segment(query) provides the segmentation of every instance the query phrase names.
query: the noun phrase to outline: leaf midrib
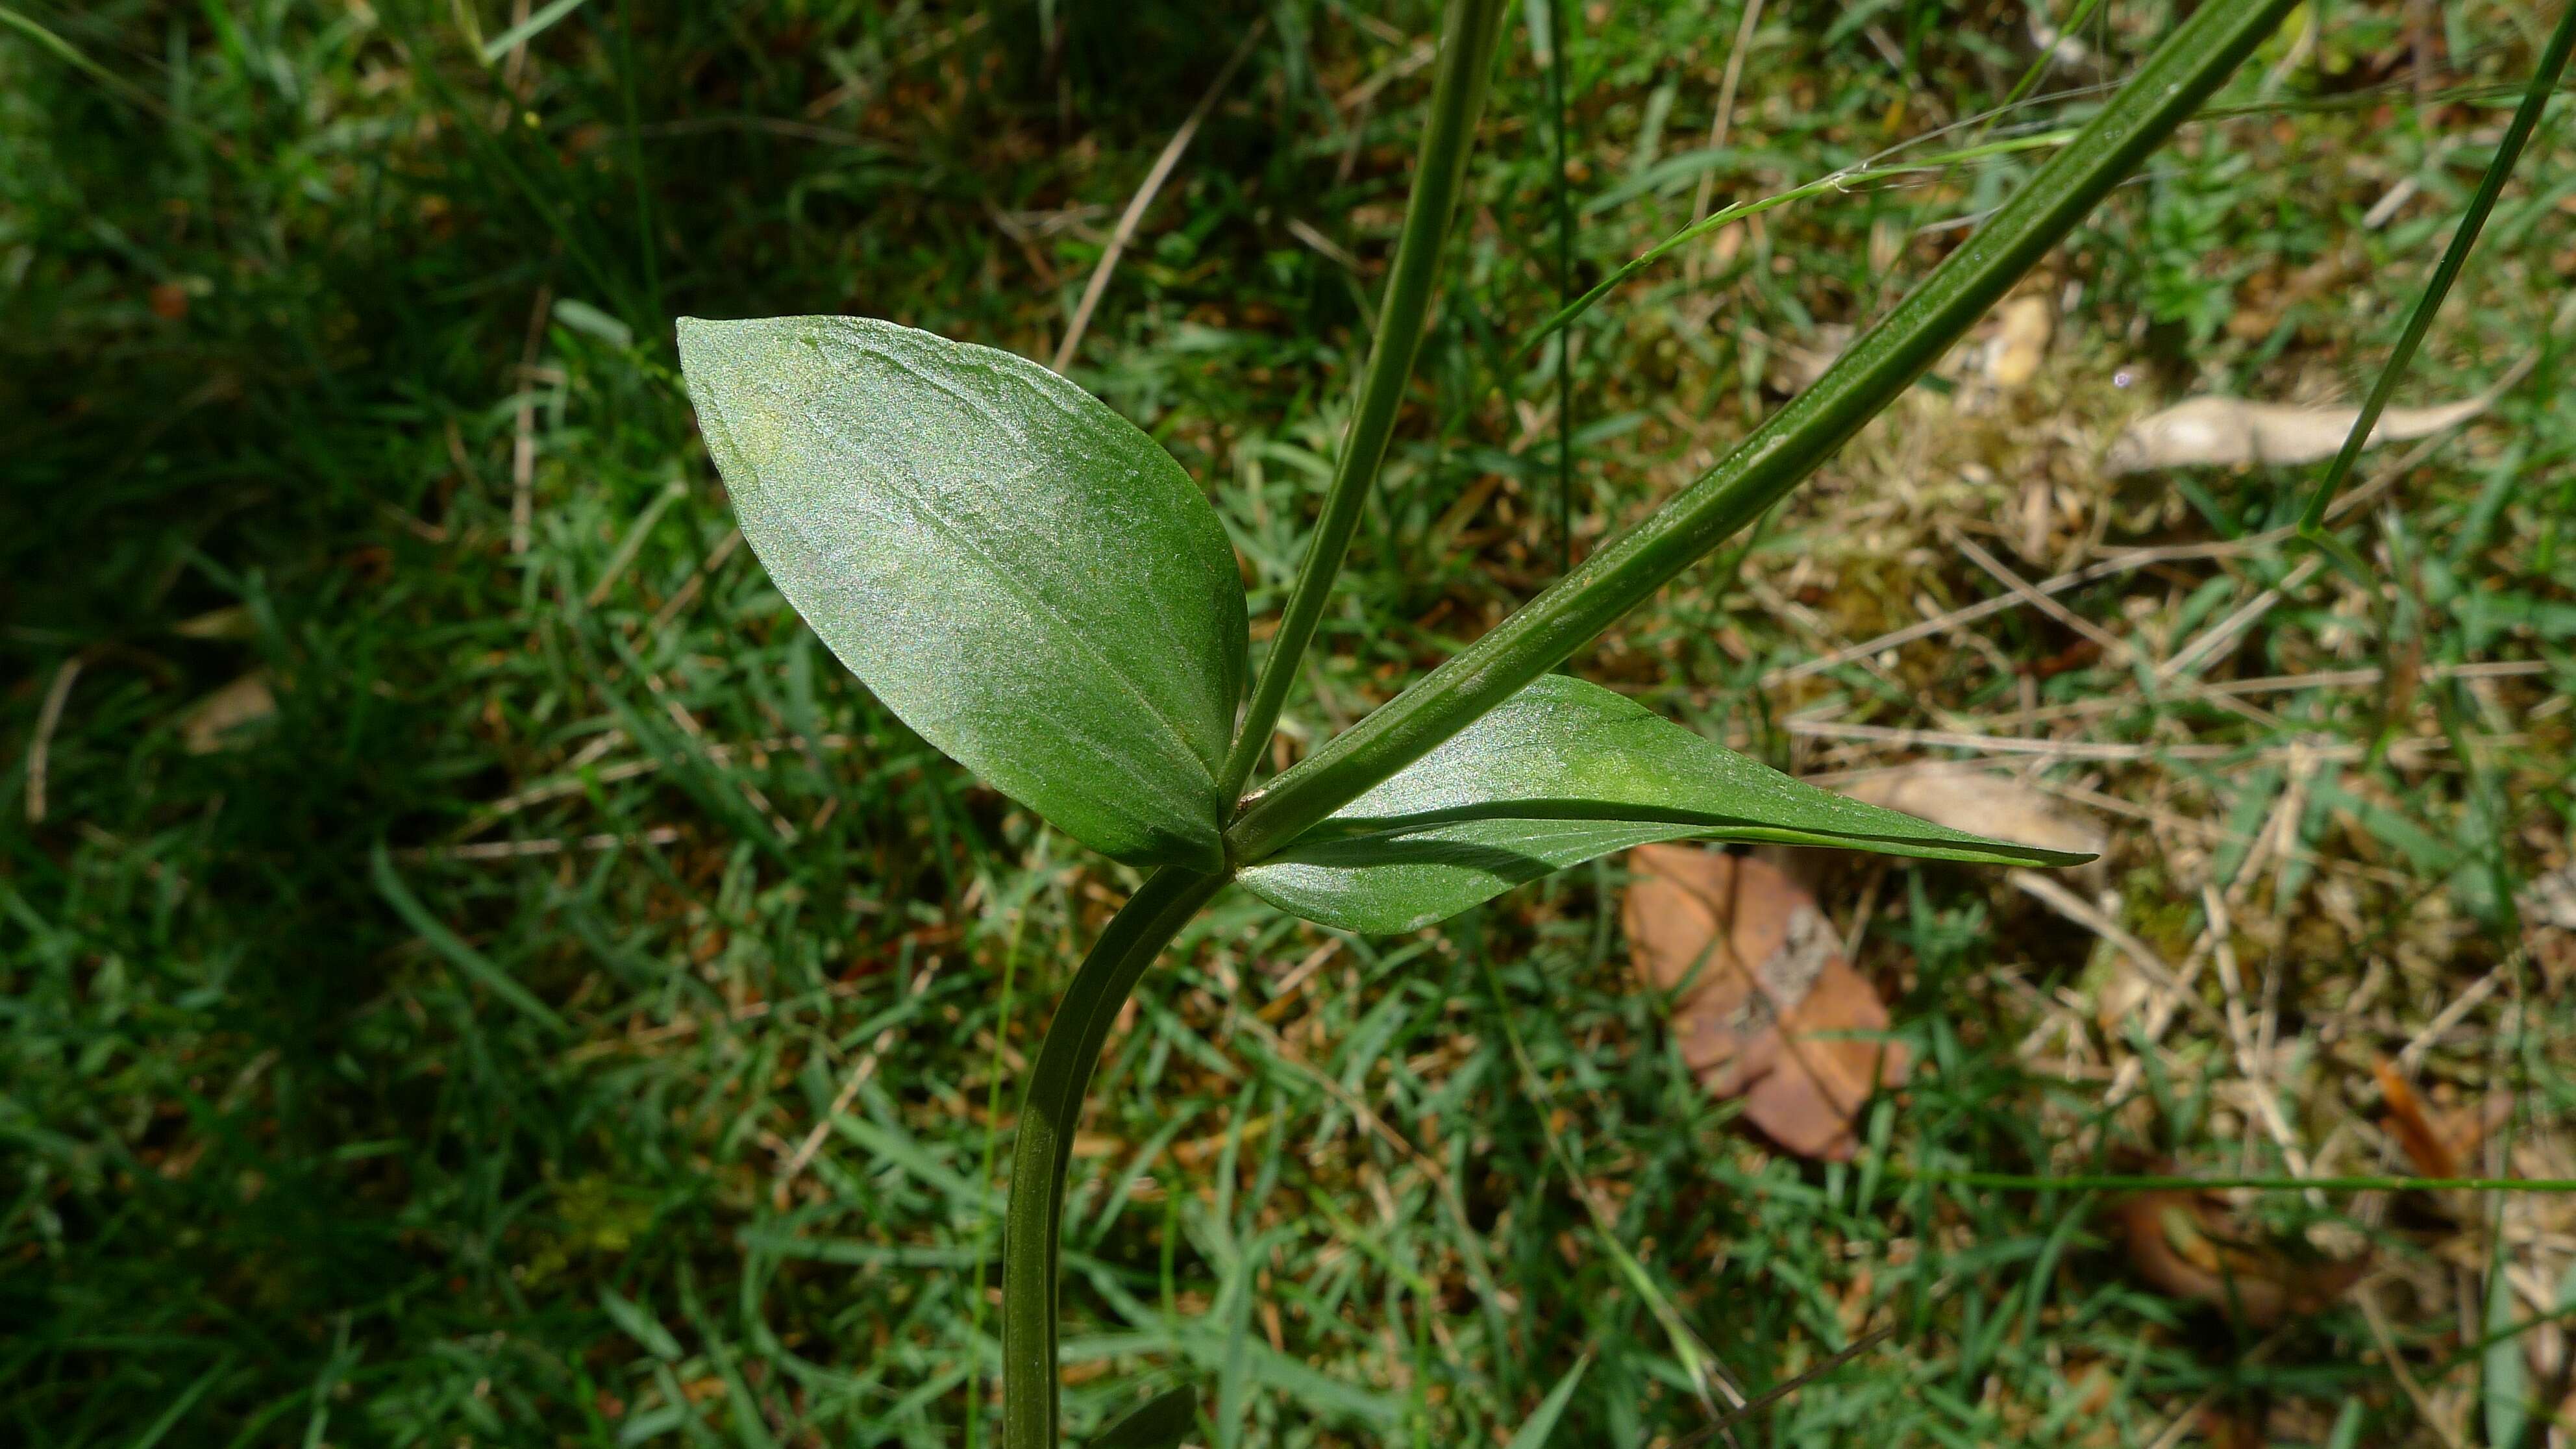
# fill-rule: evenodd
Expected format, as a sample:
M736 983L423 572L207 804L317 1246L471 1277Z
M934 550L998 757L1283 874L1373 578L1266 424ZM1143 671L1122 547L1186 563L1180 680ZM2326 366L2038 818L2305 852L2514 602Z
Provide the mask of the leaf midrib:
M1059 606L1012 576L989 551L955 528L906 486L889 486L882 491L918 521L969 555L998 586L1054 621L1084 655L1095 661L1099 671L1144 708L1189 764L1197 779L1206 782L1205 800L1212 801L1216 793L1213 768L1190 743L1185 732L1159 703L1137 687ZM845 445L884 477L899 475L861 439L842 429L818 411L818 400L802 395L792 405L805 420ZM752 469L756 477L767 471L755 464ZM721 400L713 400L720 415L725 407ZM732 430L730 418L724 419L729 434ZM737 446L736 456L749 457ZM1222 824L1211 815L1208 824Z

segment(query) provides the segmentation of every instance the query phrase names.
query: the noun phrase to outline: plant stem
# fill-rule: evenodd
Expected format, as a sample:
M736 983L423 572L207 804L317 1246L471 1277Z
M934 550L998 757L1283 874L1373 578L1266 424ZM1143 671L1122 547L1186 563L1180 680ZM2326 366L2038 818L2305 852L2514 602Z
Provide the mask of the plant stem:
M1754 430L1728 457L1652 516L1591 556L1540 597L1253 797L1228 832L1229 858L1242 865L1263 859L1369 788L1440 744L1588 643L1615 620L1747 524L1799 482L1917 377L2212 93L2293 6L2296 0L2218 0L2186 19L2076 139L1878 325L1859 339L1825 377Z
M1551 190L1555 219L1556 265L1560 308L1570 303L1573 295L1572 253L1573 223L1568 174L1570 114L1567 52L1571 41L1562 0L1549 0L1551 21L1548 63L1554 119L1554 168ZM1558 332L1556 353L1557 429L1556 449L1560 574L1572 568L1573 475L1572 470L1573 389L1570 371L1572 332L1568 329Z
M1408 206L1353 417L1316 526L1220 781L1222 799L1240 794L1268 741L1349 547L1360 513L1380 469L1399 407L1412 371L1464 169L1484 103L1503 0L1449 0L1444 17L1428 128L1423 138Z
M2364 447L2392 394L2462 268L2519 157L2548 104L2576 46L2576 0L2571 0L2546 45L2533 77L2447 247L2343 445L2310 499L2298 525L2302 537L2320 544L2350 568L2358 567L2324 529L2326 512Z
M1105 928L1059 1003L1028 1079L1016 1130L1004 1240L1003 1287L1004 1449L1053 1449L1057 1442L1057 1285L1062 1206L1074 1132L1087 1086L1112 1024L1144 969L1228 878L1166 867L1151 875Z

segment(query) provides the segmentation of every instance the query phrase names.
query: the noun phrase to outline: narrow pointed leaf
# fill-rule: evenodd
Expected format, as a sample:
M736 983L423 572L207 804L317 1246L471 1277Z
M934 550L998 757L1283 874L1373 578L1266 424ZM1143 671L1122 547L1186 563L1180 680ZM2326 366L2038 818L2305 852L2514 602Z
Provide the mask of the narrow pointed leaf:
M1233 551L1211 507L1179 466L1140 430L1058 375L1011 354L865 318L798 317L743 321L680 320L678 340L690 394L745 536L783 594L841 660L918 734L1072 836L1122 861L1217 868L1225 803L1216 784L1244 675L1245 604Z
M1531 1416L1514 1435L1506 1449L1544 1449L1589 1366L1591 1356L1588 1350L1554 1387Z
M1088 1449L1169 1449L1183 1442L1197 1426L1196 1393L1190 1385L1183 1385L1167 1390L1127 1414L1091 1441Z
M1358 798L1281 852L1242 871L1242 884L1273 904L1314 921L1353 930L1391 933L1425 925L1560 868L1635 845L1689 837L1847 848L1922 858L2023 865L2073 865L2090 856L1986 839L1809 786L1709 741L1604 688L1562 676L1542 676L1496 710Z
M2530 1386L2525 1344L2515 1329L2516 1312L2513 1291L2499 1261L2490 1267L2485 1329L2489 1339L2482 1351L2482 1401L2486 1444L2493 1449L2515 1449L2524 1442L2529 1424Z
M2321 542L2366 585L2376 588L2376 581L2348 555L2350 550L2323 533L2329 508L2361 452L2374 438L2380 417L2462 268L2576 49L2576 4L2563 11L2542 53L2523 98L2404 329L2339 450L2299 520L2299 531L2312 542Z

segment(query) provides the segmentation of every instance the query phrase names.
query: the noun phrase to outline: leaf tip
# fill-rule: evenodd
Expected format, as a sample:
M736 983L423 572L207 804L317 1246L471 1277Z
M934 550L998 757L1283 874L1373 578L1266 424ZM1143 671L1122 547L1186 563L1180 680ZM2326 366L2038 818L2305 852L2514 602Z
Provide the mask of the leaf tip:
M1197 1424L1197 1395L1194 1386L1185 1384L1164 1391L1118 1420L1090 1441L1088 1449L1170 1449L1185 1440Z
M710 319L691 316L682 316L675 319L675 332L683 373L694 379L704 372L717 353L725 349L729 340L758 325L755 321L736 319Z

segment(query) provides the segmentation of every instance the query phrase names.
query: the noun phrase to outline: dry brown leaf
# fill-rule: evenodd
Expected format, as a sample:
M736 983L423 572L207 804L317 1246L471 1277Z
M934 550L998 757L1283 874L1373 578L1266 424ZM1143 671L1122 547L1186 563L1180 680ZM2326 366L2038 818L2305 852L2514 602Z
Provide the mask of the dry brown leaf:
M190 754L208 754L228 747L227 734L237 727L270 717L275 711L275 699L265 670L254 670L192 704L179 723L183 745Z
M1633 875L1621 911L1635 967L1647 985L1678 993L1671 1021L1684 1061L1714 1095L1744 1098L1748 1119L1783 1147L1803 1156L1845 1161L1855 1153L1854 1116L1876 1087L1901 1084L1908 1064L1902 1046L1868 1038L1888 1029L1888 1013L1873 988L1844 958L1834 930L1809 894L1769 862L1678 845L1649 845L1630 852Z
M2124 1199L2114 1210L2120 1237L2136 1274L2150 1286L2170 1296L2211 1304L2257 1328L2269 1328L2291 1315L2321 1312L2360 1278L2368 1258L2339 1263L2314 1263L2293 1259L2276 1247L2245 1241L2220 1202L2207 1193L2160 1189Z
M2192 398L2134 423L2124 431L2105 456L2105 471L2117 475L2182 466L2287 465L2317 461L2336 455L2360 415L2357 407L2303 407L2212 395ZM2493 392L2445 405L2385 410L2370 435L2370 445L2422 438L2477 417L2494 403Z
M2436 1125L2418 1094L2390 1060L2381 1056L2374 1061L2374 1072L2389 1112L2381 1124L2400 1143L2419 1175L2431 1178L2455 1178L2461 1176L2461 1160L2449 1134Z
M1861 801L1910 814L1946 827L2015 843L2062 851L2102 855L2107 849L2107 837L2095 822L2072 813L2056 799L2007 775L1976 766L1942 762L1871 774L1835 786L1840 793Z
M1984 357L1986 379L2001 388L2014 389L2027 385L2038 372L2054 330L2054 308L2047 296L2038 294L2025 294L2008 299L1998 307L1998 330Z

